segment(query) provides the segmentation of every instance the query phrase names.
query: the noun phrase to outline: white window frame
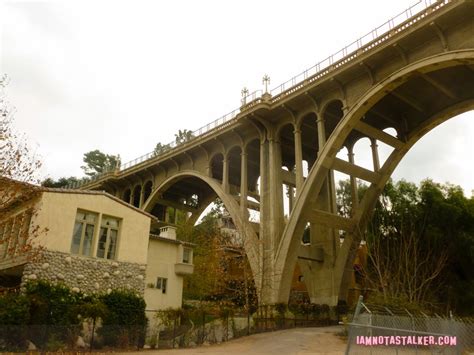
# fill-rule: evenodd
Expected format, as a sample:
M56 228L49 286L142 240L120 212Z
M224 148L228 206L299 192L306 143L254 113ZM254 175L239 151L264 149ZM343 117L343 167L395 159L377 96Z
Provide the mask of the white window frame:
M8 252L11 239L11 234L13 229L14 221L15 217L8 219L2 223L3 228L2 229L2 235L0 235L1 246L2 248L2 253L0 256L0 260L6 259L8 255Z
M163 294L166 294L167 292L168 285L167 283L168 279L163 277L157 277L156 288L157 289L161 290Z
M96 231L96 227L98 219L98 214L94 212L78 209L76 213L76 217L74 221L73 231L72 236L71 242L70 253L74 255L92 256L94 243L94 238ZM90 249L89 254L84 254L84 250L83 250L85 238L86 231L89 224L93 227L91 239L91 245ZM74 244L74 233L75 227L77 223L81 223L81 234L78 253L72 251ZM95 217L94 222L88 221L87 218L81 219L77 218L79 213L83 213L86 215L92 215Z
M182 262L186 264L192 264L192 255L193 251L192 248L187 247L183 247L183 251ZM186 252L188 255L188 260L185 259Z
M27 241L29 228L31 223L32 213L31 209L27 209L5 220L0 223L0 260L10 257L14 257L20 254Z
M102 215L99 231L98 239L97 244L96 254L95 254L97 258L113 260L117 260L117 255L118 247L120 232L121 224L122 222L120 218L115 217L106 215ZM111 239L111 231L116 231L116 237L114 249L114 254L113 258L109 258L109 250ZM106 229L106 240L104 248L104 255L99 257L99 248L101 240L102 234L102 229ZM104 224L107 219L115 219L117 222L117 227L108 226Z

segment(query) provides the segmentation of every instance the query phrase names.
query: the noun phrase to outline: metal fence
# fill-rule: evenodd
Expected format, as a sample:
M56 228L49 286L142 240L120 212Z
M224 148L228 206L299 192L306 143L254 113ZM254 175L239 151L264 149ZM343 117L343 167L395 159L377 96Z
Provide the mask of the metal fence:
M124 349L135 350L143 348L146 338L146 326L111 325L94 327L88 323L73 325L0 325L0 352L15 352L36 351L47 352L70 351L83 351Z
M386 307L378 308L365 305L361 296L357 305L352 322L349 323L348 342L346 353L351 355L360 354L463 354L474 349L474 319L462 319L454 317L442 317L438 315L430 316L422 313L414 314L405 309L392 310Z
M96 323L89 321L77 321L73 324L65 325L50 324L44 325L0 325L0 352L24 352L28 351L55 352L73 352L136 350L146 348L177 348L194 347L199 345L225 342L231 339L258 333L302 327L311 327L336 325L341 317L337 308L324 305L307 305L289 311L286 305L263 305L249 312L232 307L218 308L220 307L173 309L158 311L147 311L149 320L148 325L137 326L119 325L102 325L99 319Z

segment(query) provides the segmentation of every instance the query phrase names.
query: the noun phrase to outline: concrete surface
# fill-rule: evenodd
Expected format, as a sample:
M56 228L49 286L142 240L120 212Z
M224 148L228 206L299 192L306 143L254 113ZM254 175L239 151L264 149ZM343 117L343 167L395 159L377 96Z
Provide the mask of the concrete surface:
M268 354L276 355L279 354L320 354L335 355L343 354L346 348L346 342L335 334L342 330L342 326L333 326L331 327L309 328L301 328L278 331L274 332L262 333L236 339L220 344L183 349L161 350L153 350L141 351L133 354L149 355L154 354L160 355L201 354Z

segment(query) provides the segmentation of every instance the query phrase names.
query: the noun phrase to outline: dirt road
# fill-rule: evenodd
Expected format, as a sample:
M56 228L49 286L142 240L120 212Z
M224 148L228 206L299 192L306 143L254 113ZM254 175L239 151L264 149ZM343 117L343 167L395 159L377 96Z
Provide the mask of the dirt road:
M169 355L214 354L270 354L274 355L285 354L318 354L337 355L344 354L346 343L335 334L343 329L339 326L332 327L312 328L301 328L258 334L229 341L221 344L184 349L164 350L151 350L143 351L133 354L148 355Z

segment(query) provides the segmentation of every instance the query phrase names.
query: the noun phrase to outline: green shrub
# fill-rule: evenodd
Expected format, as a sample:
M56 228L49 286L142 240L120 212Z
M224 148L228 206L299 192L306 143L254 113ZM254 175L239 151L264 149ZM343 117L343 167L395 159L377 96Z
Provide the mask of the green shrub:
M131 291L125 290L115 290L108 294L104 295L100 297L100 301L107 307L107 312L102 319L102 328L98 331L103 337L104 345L114 345L122 347L127 347L131 346L144 347L147 319L145 313L145 301Z
M76 310L81 319L92 321L92 326L90 343L94 344L96 341L95 334L96 328L96 324L99 319L105 319L109 311L108 311L107 307L99 298L95 297L88 297L84 303L78 305Z
M220 304L218 310L218 314L219 318L224 319L226 319L233 316L234 314L234 309L231 305L225 304Z
M35 345L44 350L56 351L67 348L73 348L82 327L82 322L86 319L92 320L94 329L97 319L102 319L102 328L97 331L104 339L93 339L94 345L99 342L116 347L143 346L145 337L147 321L145 314L145 300L130 291L114 291L109 294L96 297L88 297L79 292L74 292L66 286L61 284L54 285L43 281L26 283L24 294L8 294L0 297L0 350L17 351L25 350L27 339L31 340Z
M322 305L318 304L309 304L309 312L313 318L317 318L321 315L322 311Z
M91 297L84 302L77 305L75 312L80 315L82 319L87 319L91 320L95 323L99 318L103 319L107 316L108 310L107 306L103 303L101 299L95 297Z
M288 309L294 314L298 316L303 316L308 318L311 313L311 309L312 305L309 303L301 302L297 302L299 303L291 303L288 305Z
M10 293L0 296L0 351L16 351L23 350L26 346L27 335L26 332L26 325L29 320L29 299L23 295Z
M282 302L280 303L278 303L274 304L274 308L277 313L277 316L282 318L284 317L287 310L287 304Z
M337 306L336 305L335 310L337 317L338 321L339 320L341 315L342 316L347 315L348 311L349 313L349 308L346 302L347 301L339 300Z
M45 350L47 350L49 352L57 352L64 349L66 347L65 346L64 342L60 339L57 337L59 336L53 333L49 336L47 341L45 345Z
M63 344L70 343L72 338L79 336L81 326L81 321L77 316L77 306L85 301L82 293L78 292L72 292L70 288L62 284L58 284L54 285L44 281L37 282L30 282L25 285L25 290L24 295L29 301L29 339L37 346L52 349L56 347L61 348Z
M24 295L14 293L11 293L0 296L0 325L24 325L28 323L29 319L29 308L30 306L29 299Z
M321 313L325 318L329 318L330 314L330 306L327 304L322 304L321 306L320 304Z
M155 317L159 322L162 325L167 328L172 327L173 323L177 320L186 315L191 311L185 311L184 309L178 308L173 308L169 307L169 308L156 312Z
M60 284L55 285L42 281L37 282L30 282L26 284L26 289L24 295L29 299L30 305L30 320L29 324L36 325L52 325L59 326L78 325L80 322L77 317L76 308L77 305L84 302L84 297L82 293L73 292L67 286Z

